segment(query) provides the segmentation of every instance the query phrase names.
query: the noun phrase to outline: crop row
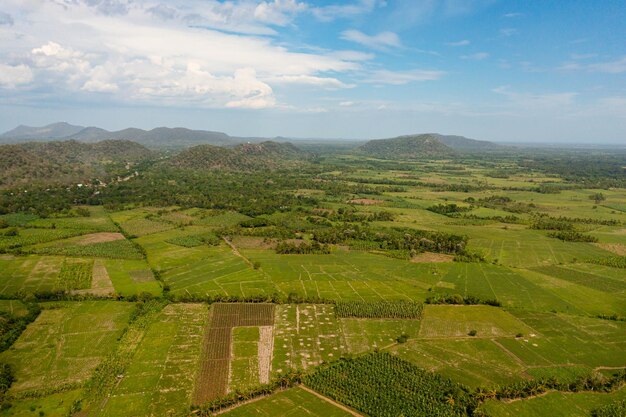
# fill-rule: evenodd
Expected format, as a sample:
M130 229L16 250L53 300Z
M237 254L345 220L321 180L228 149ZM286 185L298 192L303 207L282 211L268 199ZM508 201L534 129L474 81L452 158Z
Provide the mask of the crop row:
M383 353L373 353L353 359L343 359L322 367L312 374L305 376L303 380L304 384L329 397L373 417L423 416L465 416L474 400L468 391L461 386L439 375L422 369L387 352Z
M67 260L65 260L62 265L58 276L59 288L66 290L71 290L86 289L91 287L92 276L93 272L93 260L85 262L74 262Z
M336 316L340 318L348 318L352 317L359 318L392 318L419 319L422 317L423 309L423 304L419 302L409 301L380 301L376 302L356 301L337 302L335 309Z

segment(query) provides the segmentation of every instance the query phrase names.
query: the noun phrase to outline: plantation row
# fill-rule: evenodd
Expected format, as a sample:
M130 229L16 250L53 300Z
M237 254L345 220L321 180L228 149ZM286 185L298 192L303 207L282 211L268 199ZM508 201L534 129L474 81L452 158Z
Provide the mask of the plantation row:
M335 307L336 316L340 318L385 318L408 319L421 319L423 311L423 304L419 302L407 301L384 301L376 302L353 301L349 302L338 302Z
M323 394L370 416L381 417L414 416L465 416L473 401L472 395L461 386L441 376L424 370L410 363L388 353L373 353L353 359L341 360L320 368L314 373L303 378L304 384Z

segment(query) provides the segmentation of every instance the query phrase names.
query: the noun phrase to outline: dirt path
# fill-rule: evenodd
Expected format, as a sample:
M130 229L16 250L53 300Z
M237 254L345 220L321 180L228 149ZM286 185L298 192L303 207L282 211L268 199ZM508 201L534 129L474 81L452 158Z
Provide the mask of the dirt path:
M247 257L243 256L235 246L227 237L223 237L223 239L227 245L232 249L233 254L239 257L245 261L250 267L254 267L252 263Z
M495 344L503 351L507 354L519 364L523 366L525 368L526 366L524 362L516 355L508 349L495 339L491 339L491 341Z
M354 410L343 405L329 398L324 396L313 390L303 385L298 386L304 390L329 403L347 412L356 417L365 417L364 415L360 414Z

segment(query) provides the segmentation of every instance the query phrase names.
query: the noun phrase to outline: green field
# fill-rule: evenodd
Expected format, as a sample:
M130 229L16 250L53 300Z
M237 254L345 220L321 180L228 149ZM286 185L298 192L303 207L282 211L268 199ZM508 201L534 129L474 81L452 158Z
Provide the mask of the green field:
M346 417L351 416L351 414L308 392L300 388L292 388L254 402L240 406L224 414L229 417L246 417L250 416L269 417L290 417L300 416L323 417Z
M27 329L10 349L0 354L0 359L13 367L17 380L11 387L11 392L17 394L32 392L34 396L50 388L61 389L65 386L76 387L87 381L93 371L104 357L115 348L115 343L129 319L133 304L107 301L60 303L45 304L41 315Z
M93 415L106 416L131 415L136 416L152 416L179 415L191 405L191 396L196 378L197 365L201 351L203 330L206 325L207 307L200 304L178 304L167 306L156 318L147 330L133 357L132 363L125 372L124 377L113 391L105 407Z

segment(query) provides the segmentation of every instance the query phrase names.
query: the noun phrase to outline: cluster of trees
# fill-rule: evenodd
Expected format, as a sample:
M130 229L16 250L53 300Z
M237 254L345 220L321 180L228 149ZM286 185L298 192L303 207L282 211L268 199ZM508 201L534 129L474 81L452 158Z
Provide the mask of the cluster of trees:
M439 204L432 206L428 207L427 210L436 213L444 215L451 215L466 212L472 210L472 207L467 207L459 206L453 203L447 204Z
M337 244L355 240L359 240L374 243L378 249L427 251L456 254L464 252L467 242L467 237L441 232L435 232L405 228L381 228L373 229L352 224L345 224L313 231L313 238L317 241L323 243Z
M27 313L22 316L17 316L5 311L0 312L0 352L7 350L17 339L22 333L26 329L27 325L34 321L40 314L41 310L38 304L34 303L29 303L26 305L27 309Z
M563 241L574 242L586 242L593 243L598 242L598 238L594 236L589 235L572 230L565 230L561 231L557 231L549 232L547 236L558 239Z
M426 298L425 302L426 304L469 305L487 305L499 307L501 306L501 302L496 299L482 299L473 295L463 296L459 294L439 294Z
M282 241L277 244L275 248L276 253L281 254L330 254L330 247L325 244L321 244L317 241L307 242L300 242L298 243L294 242Z

